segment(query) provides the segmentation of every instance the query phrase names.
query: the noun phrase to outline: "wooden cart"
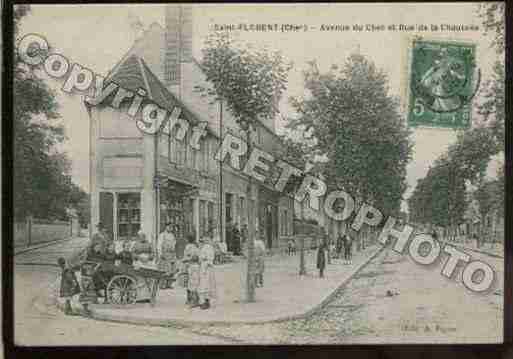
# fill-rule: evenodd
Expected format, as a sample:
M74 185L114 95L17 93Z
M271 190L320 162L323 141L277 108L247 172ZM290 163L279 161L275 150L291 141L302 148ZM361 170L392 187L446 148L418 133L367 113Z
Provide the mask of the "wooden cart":
M96 282L96 287L94 291L104 289L106 302L119 305L133 304L140 300L147 299L141 297L141 292L145 290L149 293L150 304L154 306L159 287L159 283L161 279L166 278L166 272L145 267L134 268L133 266L122 264L117 265L106 262L102 263L87 261L82 264L83 289L87 292L91 292L91 286Z

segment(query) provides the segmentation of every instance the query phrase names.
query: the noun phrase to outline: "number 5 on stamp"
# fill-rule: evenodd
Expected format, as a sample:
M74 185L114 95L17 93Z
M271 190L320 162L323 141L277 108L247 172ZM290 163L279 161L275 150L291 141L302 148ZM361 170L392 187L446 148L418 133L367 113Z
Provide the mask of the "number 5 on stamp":
M479 86L480 78L480 71L476 75L475 52L475 45L466 43L443 41L414 40L411 49L411 58L409 79L408 114L408 122L410 126L422 126L456 128L470 128L471 112L471 102Z

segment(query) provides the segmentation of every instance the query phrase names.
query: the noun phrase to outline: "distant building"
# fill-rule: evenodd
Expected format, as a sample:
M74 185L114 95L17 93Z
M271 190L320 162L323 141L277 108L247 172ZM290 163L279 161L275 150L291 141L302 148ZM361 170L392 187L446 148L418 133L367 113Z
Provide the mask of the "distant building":
M114 109L106 105L88 108L91 124L91 223L94 227L100 220L115 239L134 237L140 229L152 240L170 222L178 233L179 251L184 247L187 234L192 234L198 238L212 227L222 227L223 236L229 223L240 225L247 223L246 211L248 200L246 196L247 176L224 165L222 171L222 198L220 188L220 164L213 158L220 142L220 132L244 135L224 105L222 129L220 125L220 105L200 96L193 88L198 85L209 86L199 64L192 56L192 9L186 6L170 5L166 8L166 28L154 23L140 37L107 76L105 83L112 81L129 90L144 89L151 100L170 111L176 106L182 109L181 117L192 123L207 122L208 133L200 142L200 151L189 146L191 130L182 142L173 138L179 128L167 126L159 137L144 134L136 128L135 121L122 110ZM254 182L251 199L259 233L265 237L268 248L275 246L281 236L292 235L293 200L276 192L268 185ZM254 145L270 153L277 153L284 146L275 132L274 120L259 125L252 135ZM153 187L156 174L164 179L158 191ZM219 213L220 200L222 200L221 217Z

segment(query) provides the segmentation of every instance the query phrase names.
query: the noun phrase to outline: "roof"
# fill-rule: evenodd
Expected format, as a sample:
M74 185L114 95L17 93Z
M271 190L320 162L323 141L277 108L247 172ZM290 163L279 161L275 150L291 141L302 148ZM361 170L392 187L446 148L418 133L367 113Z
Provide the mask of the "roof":
M108 76L105 81L106 83L111 81L128 90L136 92L139 88L143 88L147 93L147 97L163 108L171 112L176 107L180 107L181 111L181 117L184 118L192 124L196 124L201 121L172 93L168 90L151 70L142 58L134 54L127 57L118 64Z

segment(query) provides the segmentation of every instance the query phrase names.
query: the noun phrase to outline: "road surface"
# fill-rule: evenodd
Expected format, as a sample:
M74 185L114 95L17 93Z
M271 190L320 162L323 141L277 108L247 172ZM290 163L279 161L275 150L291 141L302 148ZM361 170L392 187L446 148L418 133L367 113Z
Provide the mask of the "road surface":
M179 328L167 328L131 325L98 321L86 318L65 316L56 309L51 299L51 288L59 274L58 267L52 266L59 256L68 256L85 245L83 238L66 242L15 256L15 339L18 344L45 345L62 345L67 343L75 345L110 345L131 344L135 345L166 344L294 344L313 343L317 344L396 343L483 343L498 342L502 339L503 289L503 260L469 251L474 259L484 260L497 270L498 280L493 291L487 294L474 294L464 287L458 275L455 279L446 279L440 275L441 265L427 267L416 264L406 255L399 255L387 248L373 260L323 309L308 319L266 324L215 326L196 325ZM336 259L332 265L345 265Z
M70 317L65 315L56 308L52 299L51 291L59 275L59 268L54 266L60 256L68 257L86 245L88 239L76 238L71 240L20 254L15 257L14 280L14 333L15 343L19 345L44 346L67 345L123 345L138 344L142 345L185 344L228 344L233 343L234 339L220 337L214 334L210 335L199 335L182 328L172 328L150 327L104 322L77 316Z

